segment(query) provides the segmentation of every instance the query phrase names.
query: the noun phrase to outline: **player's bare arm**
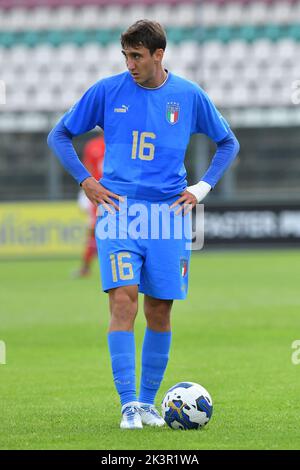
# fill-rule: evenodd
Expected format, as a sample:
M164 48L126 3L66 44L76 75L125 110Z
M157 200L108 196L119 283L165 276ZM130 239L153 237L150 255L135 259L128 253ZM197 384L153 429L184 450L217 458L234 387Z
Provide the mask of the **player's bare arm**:
M120 196L110 191L103 186L93 177L89 177L84 180L81 185L84 190L86 195L93 204L97 206L97 205L102 204L103 208L107 210L108 212L113 213L113 211L110 205L114 207L115 209L119 211L119 206L114 202L112 198L119 200L120 202L124 202L124 199Z

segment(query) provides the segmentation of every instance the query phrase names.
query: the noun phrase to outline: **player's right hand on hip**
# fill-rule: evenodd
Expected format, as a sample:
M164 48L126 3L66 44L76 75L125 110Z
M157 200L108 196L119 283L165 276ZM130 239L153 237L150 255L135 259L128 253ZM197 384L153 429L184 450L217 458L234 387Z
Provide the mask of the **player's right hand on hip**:
M97 206L101 203L102 207L112 214L114 213L112 207L119 211L119 207L111 198L117 199L121 202L124 202L124 198L110 191L100 184L96 179L92 177L88 177L80 184L84 190L86 195L93 204Z

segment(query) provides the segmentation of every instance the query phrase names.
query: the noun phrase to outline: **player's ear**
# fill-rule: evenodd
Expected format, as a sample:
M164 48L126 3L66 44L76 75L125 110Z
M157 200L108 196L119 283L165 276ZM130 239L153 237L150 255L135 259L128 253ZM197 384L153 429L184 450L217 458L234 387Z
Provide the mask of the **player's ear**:
M162 62L162 61L164 54L164 50L160 48L161 49L156 49L153 55L155 62Z

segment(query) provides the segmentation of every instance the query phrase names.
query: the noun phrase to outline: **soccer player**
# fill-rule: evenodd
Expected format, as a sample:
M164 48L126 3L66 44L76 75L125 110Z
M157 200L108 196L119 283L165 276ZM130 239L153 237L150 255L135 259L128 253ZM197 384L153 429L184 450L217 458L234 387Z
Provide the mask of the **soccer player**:
M74 277L84 277L89 275L90 273L91 264L97 253L97 250L95 236L95 227L97 215L97 208L87 197L83 189L80 189L78 200L79 206L88 214L89 222L84 250L79 270L74 273ZM83 151L83 164L89 173L97 180L101 179L103 172L103 163L105 148L104 139L102 135L89 140L85 145Z
M140 429L144 425L161 426L165 423L153 405L167 366L171 341L171 328L170 315L174 299L185 299L187 292L190 252L186 245L189 235L182 234L182 238L170 237L134 238L123 228L119 235L101 239L98 233L103 221L107 222L107 227L116 227L124 215L131 221L133 217L130 211L138 203L149 210L161 203L167 204L174 221L179 215L183 220L185 213L203 199L216 184L237 154L240 146L226 121L217 110L205 92L196 84L167 71L162 64L166 43L166 34L159 23L147 20L139 20L121 35L122 52L128 70L118 75L98 80L62 118L49 135L48 142L64 166L84 189L88 198L102 210L97 222L96 233L103 291L108 292L111 318L109 327L108 340L114 382L120 398L122 417L120 427L126 429ZM104 131L106 149L105 153L103 178L98 183L77 158L71 139L92 129L99 125ZM206 172L198 184L187 187L184 159L190 136L195 133L204 133L217 144L216 152ZM144 308L146 327L142 351L142 365L140 389L137 397L135 378L135 355L134 324L138 308L138 292L144 293ZM127 200L127 206L123 211L122 206ZM162 211L163 217L167 216L167 211Z

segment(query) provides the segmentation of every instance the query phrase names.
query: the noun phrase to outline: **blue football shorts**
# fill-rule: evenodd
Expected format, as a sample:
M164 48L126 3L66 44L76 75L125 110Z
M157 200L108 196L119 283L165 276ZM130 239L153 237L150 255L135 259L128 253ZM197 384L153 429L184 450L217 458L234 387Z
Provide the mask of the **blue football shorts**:
M191 212L184 217L182 213L175 215L178 206L170 210L169 206L180 196L176 196L166 201L152 203L148 201L126 198L125 203L115 202L120 206L120 211L114 211L113 215L99 205L95 232L100 268L102 287L105 292L120 286L131 285L137 285L140 292L159 299L185 299L187 294L191 241Z

